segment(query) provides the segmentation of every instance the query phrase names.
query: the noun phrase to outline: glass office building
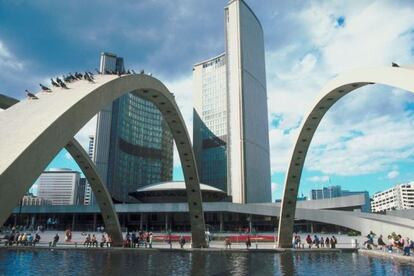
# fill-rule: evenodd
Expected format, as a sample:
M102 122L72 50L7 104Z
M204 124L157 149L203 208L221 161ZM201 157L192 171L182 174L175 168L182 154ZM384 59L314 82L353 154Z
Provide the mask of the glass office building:
M131 93L129 93L114 101L112 105L105 108L98 114L94 158L99 172L114 200L122 202L134 202L134 199L127 194L135 191L139 188L154 183L172 180L173 160L173 138L168 126L161 113L154 104ZM101 58L101 71L113 71L124 67L119 62L120 58L115 55L111 54Z
M173 150L172 135L165 120L156 106L148 101L129 93L114 102L112 108L112 117L107 182L108 180L108 187L112 194L123 201L129 201L128 193L149 184L162 182L172 180Z
M194 91L194 126L193 140L199 173L202 182L224 190L232 197L233 202L240 203L271 202L269 138L267 106L267 95L263 31L260 22L249 6L242 0L230 0L224 9L225 23L225 53L219 56L194 65L193 69Z
M199 104L195 104L193 113L194 119L193 125L194 147L196 154L196 159L201 183L204 183L213 186L227 192L227 109L226 104L227 100L226 91L226 70L225 55L223 54L206 61L202 62L194 66L194 78L199 79L197 83L200 87L195 90L194 99Z

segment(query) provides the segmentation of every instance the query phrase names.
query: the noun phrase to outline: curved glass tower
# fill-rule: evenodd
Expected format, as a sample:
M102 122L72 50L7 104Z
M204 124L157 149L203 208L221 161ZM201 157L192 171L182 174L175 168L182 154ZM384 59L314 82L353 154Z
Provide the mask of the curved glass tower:
M248 5L242 0L231 0L225 8L225 53L218 57L196 64L193 69L194 89L194 145L201 178L201 182L226 190L235 203L271 202L270 175L270 166L266 79L263 32L260 22ZM224 159L226 164L226 170L222 169ZM214 182L219 175L220 181Z
M112 194L115 199L125 202L132 201L127 193L136 191L139 188L150 184L168 181L172 180L173 152L173 138L167 124L158 108L152 103L132 94L128 94L114 101L112 108L112 119L110 135L109 157L107 177L107 185Z
M161 113L154 104L133 94L129 93L119 98L98 113L94 160L101 177L106 184L112 196L116 201L125 202L133 202L137 200L127 194L134 192L139 188L150 184L168 181L172 181L173 161L173 138L169 128ZM123 59L108 53L102 53L100 71L124 71Z

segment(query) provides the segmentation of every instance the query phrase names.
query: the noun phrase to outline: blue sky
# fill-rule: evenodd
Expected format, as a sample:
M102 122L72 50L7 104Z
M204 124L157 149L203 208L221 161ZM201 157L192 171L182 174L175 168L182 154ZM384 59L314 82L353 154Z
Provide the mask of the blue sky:
M0 0L0 92L21 99L25 89L36 91L39 83L59 74L98 67L100 51L110 51L124 57L127 67L147 70L164 82L175 94L191 134L192 124L192 64L224 52L223 10L226 0L195 1L191 0L163 1L159 0L139 1L46 1ZM273 198L280 197L283 187L284 177L293 143L302 119L325 83L340 73L359 67L376 66L388 66L393 62L404 64L412 63L414 51L414 7L410 1L304 1L246 0L263 24L265 38L271 155L272 190ZM414 96L409 93L384 86L372 86L352 93L339 101L324 118L312 142L301 183L300 193L308 194L309 189L337 183L350 190L367 190L371 193L387 188L397 183L414 180L412 165L414 158ZM48 167L76 167L66 152L62 151ZM94 131L94 118L78 133L77 138L86 146L88 135ZM179 161L175 157L174 166L175 179L182 177Z

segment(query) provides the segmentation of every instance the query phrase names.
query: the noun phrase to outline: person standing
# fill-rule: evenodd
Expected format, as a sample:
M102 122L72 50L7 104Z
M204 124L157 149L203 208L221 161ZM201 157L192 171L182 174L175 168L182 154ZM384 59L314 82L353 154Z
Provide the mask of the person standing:
M251 246L251 241L250 236L247 236L246 245L246 247L248 250Z
M331 241L330 239L331 248L334 249L336 248L337 240L335 236L332 236Z
M227 249L231 249L231 242L229 238L227 236L225 239L225 248Z
M149 232L148 239L149 248L152 248L153 234L152 232Z
M54 235L52 247L56 247L57 244L59 240L59 236L57 232L55 236Z
M410 256L411 242L409 238L407 236L405 240L404 238L403 255L406 256Z
M182 235L179 240L179 245L180 243L181 248L184 248L184 246L186 242L184 237Z

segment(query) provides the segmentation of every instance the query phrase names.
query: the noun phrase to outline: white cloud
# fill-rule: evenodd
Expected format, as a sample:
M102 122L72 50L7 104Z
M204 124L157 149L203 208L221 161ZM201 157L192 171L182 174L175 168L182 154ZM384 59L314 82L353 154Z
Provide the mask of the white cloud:
M0 69L5 70L12 70L19 71L23 69L24 64L15 57L4 44L0 39Z
M313 176L308 178L307 180L311 182L315 182L322 183L328 182L330 181L330 177L328 175L324 175L322 176Z
M358 67L382 65L390 65L392 60L402 64L410 63L412 56L411 44L414 39L414 24L414 7L402 7L391 2L378 1L371 4L366 2L315 2L301 11L290 14L291 19L300 24L292 43L279 48L270 48L266 54L267 62L269 108L270 120L277 115L280 125L270 130L272 172L285 172L288 164L300 122L311 107L320 89L337 74ZM405 110L407 103L414 102L414 97L406 92L379 86L367 87L352 93L341 100L326 114L319 127L312 142L306 162L306 169L326 174L355 175L385 171L390 171L395 163L412 158L414 154L413 126L414 122L413 113ZM346 23L339 29L336 20L342 15Z
M322 131L316 134L315 139L315 145L311 146L306 163L308 169L330 174L345 175L355 175L379 172L390 169L396 162L406 160L414 156L414 145L411 138L414 134L413 126L414 122L412 116L405 115L399 118L389 115L363 121L349 125L330 125L328 121L325 126L321 126ZM322 136L321 140L329 141L329 143L320 143L317 139ZM354 130L363 130L355 134Z
M388 180L389 179L393 179L399 176L399 171L395 170L390 171L387 175Z

